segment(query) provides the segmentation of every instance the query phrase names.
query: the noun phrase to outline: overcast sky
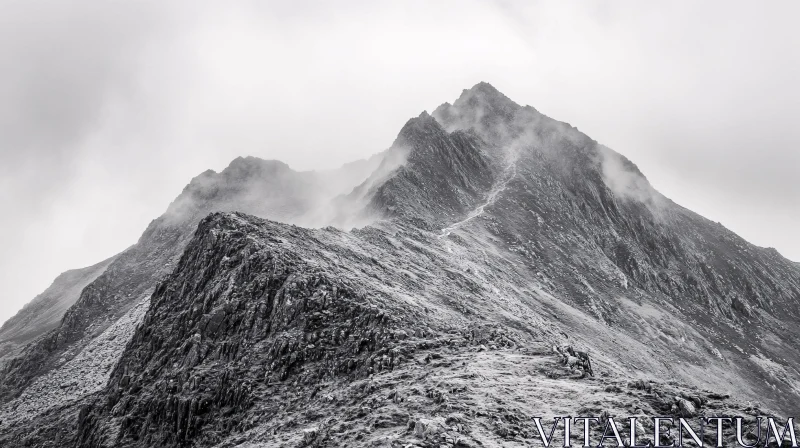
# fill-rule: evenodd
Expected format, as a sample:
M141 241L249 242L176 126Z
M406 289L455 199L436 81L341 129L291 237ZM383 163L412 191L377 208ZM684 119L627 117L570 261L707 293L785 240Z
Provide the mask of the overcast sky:
M657 189L678 202L730 228L755 244L775 247L786 257L800 261L800 86L800 35L796 27L800 2L485 1L235 2L170 1L4 0L0 24L0 322L47 287L61 271L93 264L133 244L152 218L158 217L192 177L209 168L220 170L239 154L282 160L297 169L327 168L386 149L406 120L455 97L479 81L487 81L516 101L573 125L636 162Z

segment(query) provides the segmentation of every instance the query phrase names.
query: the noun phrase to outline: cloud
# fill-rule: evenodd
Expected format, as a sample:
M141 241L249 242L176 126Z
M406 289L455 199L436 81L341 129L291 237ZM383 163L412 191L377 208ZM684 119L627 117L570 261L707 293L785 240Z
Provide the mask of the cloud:
M602 145L596 145L598 161L605 185L620 199L636 201L646 205L655 216L661 216L661 211L664 204L665 198L655 190L646 178L639 170L637 166L620 154Z

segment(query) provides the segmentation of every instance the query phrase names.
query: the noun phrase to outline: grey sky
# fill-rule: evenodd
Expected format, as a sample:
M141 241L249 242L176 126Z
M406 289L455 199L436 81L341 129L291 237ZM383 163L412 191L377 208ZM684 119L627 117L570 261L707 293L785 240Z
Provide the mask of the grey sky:
M800 218L800 38L794 22L800 15L800 2L586 2L474 1L342 2L62 1L8 0L0 17L0 208L0 322L8 318L64 270L94 264L134 243L149 221L159 215L192 177L209 168L220 170L239 154L279 159L298 169L328 168L387 148L407 119L457 97L461 91L484 79L518 102L576 126L595 139L631 158L662 193L762 246L774 246L789 258L800 261L800 239L795 228Z

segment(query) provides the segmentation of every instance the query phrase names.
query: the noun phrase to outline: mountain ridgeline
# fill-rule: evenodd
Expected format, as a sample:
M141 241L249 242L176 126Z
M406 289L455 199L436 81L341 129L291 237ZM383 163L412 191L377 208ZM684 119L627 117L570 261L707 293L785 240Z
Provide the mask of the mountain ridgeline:
M112 259L57 281L42 297L61 306L27 307L12 327L27 334L8 353L0 372L0 440L4 446L465 446L528 446L540 440L530 417L560 415L792 415L800 409L799 335L800 267L773 250L754 246L728 230L680 206L657 192L633 163L570 126L512 101L487 83L480 83L449 103L409 120L389 148L369 159L326 172L297 172L280 162L241 157L220 173L209 171L193 179L164 215L153 221L137 243ZM592 366L588 370L564 354L564 345L588 354Z

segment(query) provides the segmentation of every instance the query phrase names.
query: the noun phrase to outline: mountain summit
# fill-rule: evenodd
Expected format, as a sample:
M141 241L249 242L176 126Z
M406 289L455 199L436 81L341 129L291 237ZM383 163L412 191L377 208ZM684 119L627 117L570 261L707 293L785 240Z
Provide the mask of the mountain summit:
M207 172L193 179L164 215L154 220L134 246L87 274L60 280L58 291L82 290L59 324L17 350L0 371L0 439L4 446L460 446L529 446L539 442L533 416L578 415L630 416L795 415L800 397L797 341L800 325L800 268L774 251L760 248L659 194L632 162L569 125L517 104L487 83L479 83L456 99L408 121L390 147L374 157L331 172L296 172L281 163L240 157L221 173Z

